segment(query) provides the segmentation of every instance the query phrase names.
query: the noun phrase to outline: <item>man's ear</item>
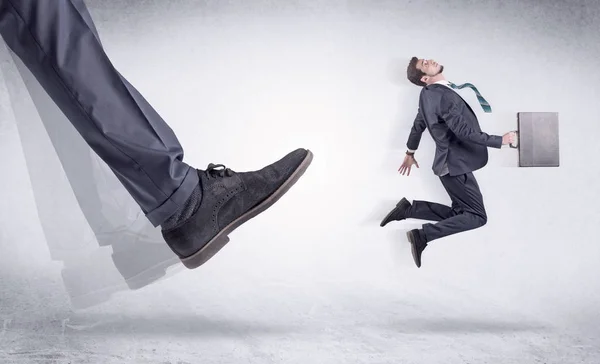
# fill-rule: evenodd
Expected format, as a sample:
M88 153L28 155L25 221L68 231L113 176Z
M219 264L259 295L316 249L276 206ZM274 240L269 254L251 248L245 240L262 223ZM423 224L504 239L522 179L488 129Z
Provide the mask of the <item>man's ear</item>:
M423 76L422 78L421 76L421 81L425 83L427 83L427 82L429 78L428 76Z

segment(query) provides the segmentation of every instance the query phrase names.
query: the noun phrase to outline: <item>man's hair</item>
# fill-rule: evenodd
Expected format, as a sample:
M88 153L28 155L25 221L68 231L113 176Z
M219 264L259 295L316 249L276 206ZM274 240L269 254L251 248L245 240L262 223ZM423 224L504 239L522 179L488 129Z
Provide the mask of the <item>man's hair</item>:
M410 82L416 85L421 87L426 86L426 83L425 83L420 79L427 74L418 69L416 65L417 65L418 59L417 57L412 57L408 65L407 70L407 77Z

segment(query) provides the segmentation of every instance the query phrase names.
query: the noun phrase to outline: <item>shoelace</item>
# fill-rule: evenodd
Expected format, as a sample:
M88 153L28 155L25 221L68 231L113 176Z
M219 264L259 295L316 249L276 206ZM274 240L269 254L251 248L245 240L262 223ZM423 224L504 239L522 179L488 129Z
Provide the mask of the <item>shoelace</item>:
M222 164L216 164L210 163L207 168L205 172L208 177L215 177L213 178L219 177L223 178L224 177L229 177L233 175L233 171Z

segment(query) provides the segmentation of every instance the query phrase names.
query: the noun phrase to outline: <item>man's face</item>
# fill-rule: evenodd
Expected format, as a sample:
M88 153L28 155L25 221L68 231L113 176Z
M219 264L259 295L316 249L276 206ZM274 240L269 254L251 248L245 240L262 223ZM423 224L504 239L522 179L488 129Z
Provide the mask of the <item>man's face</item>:
M418 69L425 73L422 80L425 82L429 77L433 77L443 72L444 67L436 62L435 60L431 59L419 59L416 65L417 69Z

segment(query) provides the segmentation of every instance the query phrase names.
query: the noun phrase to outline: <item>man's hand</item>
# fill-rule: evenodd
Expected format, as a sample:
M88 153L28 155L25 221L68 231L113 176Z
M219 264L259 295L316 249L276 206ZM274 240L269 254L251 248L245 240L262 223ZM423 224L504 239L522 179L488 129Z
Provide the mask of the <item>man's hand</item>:
M403 176L406 172L407 177L408 175L409 177L412 165L416 165L417 169L419 166L413 155L406 155L403 162L398 170Z
M502 145L512 144L514 143L516 139L516 135L514 131L512 131L507 133L502 136Z

